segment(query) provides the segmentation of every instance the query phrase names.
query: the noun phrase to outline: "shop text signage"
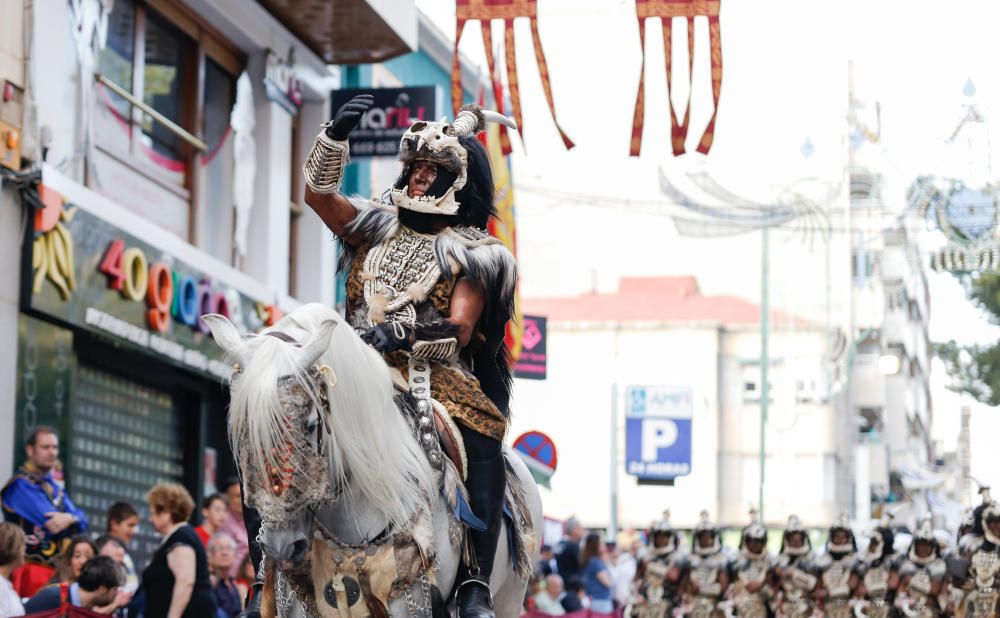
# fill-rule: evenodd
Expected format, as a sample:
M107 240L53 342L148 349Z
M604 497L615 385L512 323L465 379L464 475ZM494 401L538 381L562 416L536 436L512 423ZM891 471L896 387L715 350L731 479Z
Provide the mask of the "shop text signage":
M228 377L231 371L222 361L220 351L198 318L205 313L220 313L232 320L242 332L254 332L276 321L282 315L275 307L254 301L227 284L214 280L195 267L122 231L111 223L83 209L52 198L52 206L61 212L49 222L36 221L34 239L30 245L31 259L24 260L32 270L26 274L31 283L26 299L27 309L91 331L99 332L144 350L179 366L218 377Z
M432 86L422 87L358 89L335 90L331 94L331 109L333 113L355 96L362 94L373 94L375 103L363 116L359 124L350 134L350 157L394 157L398 154L400 140L405 132L415 120L437 120L436 99L436 88Z

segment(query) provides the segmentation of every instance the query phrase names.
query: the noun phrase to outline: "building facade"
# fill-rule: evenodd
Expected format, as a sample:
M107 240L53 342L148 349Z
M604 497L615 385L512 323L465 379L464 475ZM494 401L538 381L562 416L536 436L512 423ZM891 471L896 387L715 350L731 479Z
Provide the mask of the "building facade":
M524 299L525 314L548 316L547 380L517 380L512 435L534 428L552 436L559 450L559 468L545 497L546 513L559 519L574 515L590 526L646 527L669 507L674 525L689 528L697 523L700 510L708 510L713 520L734 528L746 524L751 506L760 502L760 353L759 306L732 296L703 296L694 277L621 278L617 291L562 298ZM836 428L842 415L824 391L825 331L821 326L776 312L770 343L770 413L766 426L765 519L779 526L794 512L808 525L826 525L851 499L841 488L850 483L838 466ZM636 385L675 387L691 393L691 473L676 477L672 486L640 485L625 467L625 392ZM593 466L594 459L607 461L606 467Z

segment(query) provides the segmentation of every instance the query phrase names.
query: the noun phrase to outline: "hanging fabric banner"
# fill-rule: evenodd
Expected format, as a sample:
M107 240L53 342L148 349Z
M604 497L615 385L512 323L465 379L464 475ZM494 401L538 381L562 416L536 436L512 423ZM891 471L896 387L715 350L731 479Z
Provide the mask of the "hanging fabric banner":
M457 19L452 72L452 96L454 110L456 114L462 103L461 69L458 48L466 21L479 20L481 24L490 76L495 75L495 59L492 52L491 21L497 19L504 20L504 46L509 90L513 117L522 136L524 132L515 57L514 18L529 17L535 54L544 93L556 127L566 148L571 149L575 145L560 127L556 118L548 68L542 48L537 23L537 0L456 0Z
M677 156L686 153L685 144L689 128L692 76L694 52L694 17L699 16L707 17L709 27L713 112L697 147L698 152L706 154L710 151L714 138L714 131L721 90L722 72L722 55L719 13L721 0L635 0L642 52L642 60L639 85L635 105L630 146L630 156L639 156L642 142L645 106L644 96L645 58L645 23L647 18L660 17L662 24L667 85L667 98L671 124L671 143L673 154ZM679 121L673 104L672 57L672 27L674 17L684 18L687 30L689 77L688 97L684 109L683 120Z

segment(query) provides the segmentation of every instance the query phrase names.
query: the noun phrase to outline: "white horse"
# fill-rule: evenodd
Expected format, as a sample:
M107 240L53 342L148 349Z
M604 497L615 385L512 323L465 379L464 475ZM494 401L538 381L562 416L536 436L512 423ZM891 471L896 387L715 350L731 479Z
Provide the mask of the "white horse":
M425 573L402 594L396 589L388 606L389 616L431 615L433 586L446 596L452 590L461 558L451 504L409 421L401 411L389 367L335 311L316 303L302 306L258 335L241 336L229 320L216 314L202 317L220 346L234 362L229 419L230 440L243 478L247 503L260 511L264 521L259 539L266 558L280 575L294 572L310 555L315 563L324 539L374 551L375 542L407 530L424 552L429 547L435 556L431 573ZM498 617L518 616L527 583L514 574L504 521L490 584ZM540 496L525 464L505 446L506 459L523 489L525 512L533 541L526 544L534 565L543 521ZM343 582L332 588L330 582L312 581L315 603L313 610L321 616L368 616L367 610L336 610L337 598L343 607ZM296 615L288 593L277 590L278 616ZM423 534L414 522L426 521ZM435 614L443 612L438 601ZM311 565L314 581L317 565Z

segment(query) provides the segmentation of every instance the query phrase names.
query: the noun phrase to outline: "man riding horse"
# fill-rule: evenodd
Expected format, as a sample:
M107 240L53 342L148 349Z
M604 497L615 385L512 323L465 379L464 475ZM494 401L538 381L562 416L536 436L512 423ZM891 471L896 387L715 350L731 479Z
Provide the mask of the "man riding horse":
M386 363L397 371L420 407L440 406L457 422L466 453L466 482L473 514L469 516L470 559L464 564L455 585L456 605L461 618L493 618L494 613L489 584L500 530L505 488L505 465L500 446L507 427L510 374L503 342L506 324L512 313L516 269L512 254L485 230L492 214L494 188L488 154L475 137L488 120L510 123L505 117L473 106L465 106L453 123L416 121L402 137L399 156L404 169L389 191L389 202L344 196L339 190L349 158L348 136L374 102L371 95L360 95L345 104L319 134L304 166L306 202L342 243L341 266L347 273L347 320L366 342L383 354Z

